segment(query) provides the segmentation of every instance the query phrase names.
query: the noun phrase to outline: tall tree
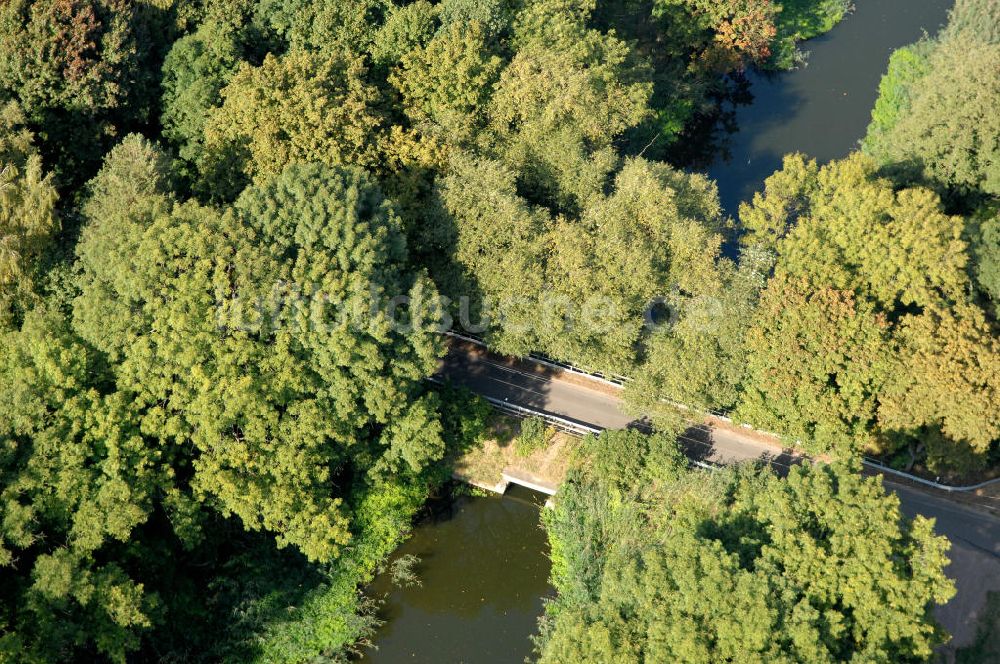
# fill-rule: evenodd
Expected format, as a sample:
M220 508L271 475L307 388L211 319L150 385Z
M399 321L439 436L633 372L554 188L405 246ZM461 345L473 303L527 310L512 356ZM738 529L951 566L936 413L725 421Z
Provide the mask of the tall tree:
M972 244L975 261L975 274L980 288L993 302L995 320L1000 320L1000 213L987 207L979 215L984 218L979 219L977 225L972 234Z
M291 49L328 50L340 53L350 53L356 56L366 53L370 49L379 25L383 22L384 15L393 4L388 0L260 0L257 11L286 42Z
M161 120L163 127L163 137L177 148L178 154L185 166L182 170L187 176L193 178L197 176L197 164L203 157L204 129L211 111L222 103L221 92L237 70L243 54L234 29L214 21L205 21L196 31L177 40L164 60L162 84L163 91Z
M724 259L718 259L718 285L695 294L678 290L668 293L662 310L652 309L648 315L652 330L645 340L641 362L630 374L632 379L625 387L625 402L639 414L652 415L655 423L663 415L669 423L677 414L671 403L680 403L711 411L730 410L736 406L746 379L749 348L745 341L746 329L752 325L760 296L773 263L773 255L769 251L752 248L743 251L738 266Z
M458 223L456 260L467 273L467 282L452 285L451 296L482 296L494 315L489 340L503 351L521 355L534 350L601 369L622 372L630 367L643 332L646 308L656 297L678 290L696 296L718 287L715 261L721 241L717 231L721 223L714 187L702 177L684 174L664 165L638 159L627 162L615 179L611 193L592 196L579 215L554 216L545 208L532 205L518 194L515 173L498 162L459 155L451 162L449 174L442 180L441 195L446 209Z
M587 20L594 6L593 0L547 0L527 5L516 17L513 42L516 54L502 74L491 103L491 130L498 144L498 155L518 172L520 188L534 201L546 203L557 209L579 209L589 196L601 191L610 172L616 167L618 158L613 146L615 139L648 116L651 85L642 78L643 69L623 40L587 27Z
M418 48L403 56L399 69L388 79L402 94L405 111L413 123L449 142L461 144L473 138L487 124L486 107L501 67L501 59L490 52L483 26L476 21L466 25L453 23L443 29L422 48Z
M374 169L379 167L385 120L379 108L379 92L365 80L366 67L359 57L336 52L323 53L295 50L281 57L267 56L258 68L243 63L222 92L223 104L210 112L205 128L205 168L219 170L220 176L208 180L210 185L219 188L220 198L230 197L239 192L247 178L272 176L292 162L318 161L329 164L354 165Z
M176 204L157 191L156 173L138 174L137 201L121 200L119 188L107 186L144 148L133 138L112 155L93 187L95 195L88 208L93 228L81 242L82 293L77 310L77 327L94 345L120 360L115 370L119 389L133 391L144 431L177 445L193 446L191 486L198 496L212 496L222 514L237 514L247 528L274 531L279 545L294 544L313 560L333 559L350 537L350 521L332 481L363 482L366 473L417 472L444 451L433 396L423 396L419 380L434 370L439 342L430 329L436 310L436 295L426 280L408 277L402 268L405 255L397 220L376 187L357 171L295 165L243 195L234 211L222 213L190 203ZM412 299L393 319L385 301L402 296Z
M424 46L431 40L439 26L438 21L439 5L432 4L426 0L417 0L402 6L394 6L389 9L385 22L379 29L374 38L371 50L372 59L377 64L385 66L397 65L408 53Z
M859 300L852 292L825 288L814 290L805 283L779 275L770 281L744 341L748 349L747 382L738 408L741 417L771 431L777 431L801 442L808 451L816 454L874 448L872 439L879 394L890 368L887 361L892 348L888 339L888 323L863 299Z
M630 432L608 432L586 441L552 512L543 516L553 552L552 582L559 594L546 608L537 645L541 662L745 661L826 662L861 660L871 662L922 661L946 638L930 611L955 593L944 573L948 540L933 534L933 520L902 518L897 497L886 494L877 478L862 478L857 469L843 465L794 467L786 479L750 467L713 473L685 472L682 459L664 452L673 442Z
M1000 99L1000 83L996 74L1000 64L1000 45L971 41L972 33L964 32L961 36L943 41L934 46L921 68L926 74L916 77L910 75L906 95L905 112L896 113L891 125L877 116L872 135L866 140L865 148L882 163L922 177L963 194L974 194L979 191L995 195L1000 193L1000 145L996 138L1000 133L1000 122L993 110Z
M0 90L19 102L33 125L39 129L40 148L65 181L80 185L96 168L113 137L147 122L158 101L158 70L165 42L173 38L173 26L159 18L163 11L146 0L13 0L0 6Z
M990 43L1000 43L1000 5L994 0L956 0L954 6L950 12L948 23L942 35L944 39L970 39Z
M0 621L5 636L0 637L0 658L21 661L56 661L75 648L116 661L125 661L125 653L137 647L139 634L151 625L159 603L155 594L145 594L143 583L132 578L119 552L135 530L149 518L156 494L172 485L165 455L142 436L131 402L125 394L104 393L100 362L57 313L39 311L30 312L20 330L6 333L0 343L0 414L0 565L5 566Z
M845 406L833 421L850 421L852 434L836 426L826 429L828 442L862 440L870 449L890 452L909 443L917 444L928 426L944 437L936 446L934 468L980 466L996 433L996 374L991 362L994 332L973 298L965 219L944 213L938 195L919 187L899 189L876 173L876 163L860 154L821 168L794 156L786 159L786 168L768 180L764 195L756 195L752 204L741 206L741 217L749 227L748 243L776 246L778 254L776 272L760 315L748 333L750 368L743 411L748 418L765 416L767 426L788 427L789 433L809 439L810 433L794 422L830 414L828 406ZM855 427L872 422L873 413L878 424L868 436ZM954 446L954 458L943 452L949 439ZM861 364L843 362L860 351ZM973 402L980 406L974 414L962 406ZM832 393L843 395L845 402L829 399ZM880 377L895 376L892 387ZM803 401L802 389L814 396ZM859 324L841 325L856 318Z
M31 308L32 301L37 297L38 260L59 227L59 220L56 211L57 194L51 173L45 173L31 134L25 126L26 119L17 102L8 102L0 111L0 326L10 322Z

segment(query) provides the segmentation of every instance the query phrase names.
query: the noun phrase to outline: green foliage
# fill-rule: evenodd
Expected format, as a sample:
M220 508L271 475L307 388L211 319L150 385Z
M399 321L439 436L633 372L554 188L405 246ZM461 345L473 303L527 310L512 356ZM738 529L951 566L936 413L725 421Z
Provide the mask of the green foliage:
M256 11L286 42L291 49L301 48L359 55L368 51L375 38L375 34L384 14L391 3L386 0L260 0Z
M708 69L720 71L743 67L745 63L763 63L770 58L777 34L776 22L781 8L767 1L735 0L654 0L653 13L662 21L669 23L675 22L685 24L675 28L695 52L695 57Z
M888 372L887 359L889 352L887 323L865 300L856 300L853 293L828 288L813 290L805 283L777 276L769 282L745 341L749 351L747 386L742 396L739 409L740 416L770 431L778 431L800 442L811 453L845 452L843 444L853 449L872 448L871 433L874 428L878 395Z
M441 403L440 408L443 437L450 453L459 455L481 443L485 437L490 420L494 412L492 406L483 398L470 392L467 388L443 385L437 389Z
M317 162L373 168L379 167L383 119L377 107L379 92L365 81L365 65L361 59L337 52L325 54L296 50L280 57L268 55L259 68L242 63L222 92L223 104L211 110L205 128L205 154L206 186L217 190L216 197L225 199L241 189L245 178L266 178L279 172L290 163Z
M951 47L922 45L895 55L875 116L886 145L912 150L890 159L963 193L982 211L969 224L943 213L933 193L879 181L870 162L855 158L826 168L792 157L742 215L746 231L740 264L721 258L723 221L713 183L654 161L690 118L711 115L723 74L750 64L786 66L796 40L830 28L845 10L842 0L672 0L620 4L578 0L416 0L11 0L0 7L0 574L0 661L298 661L341 660L373 634L376 606L359 592L402 539L431 488L449 477L448 459L483 440L490 406L463 390L427 385L441 351L437 286L495 315L489 341L503 352L536 351L636 377L626 394L634 409L650 413L673 397L706 408L742 407L821 448L923 444L931 467L977 466L1000 433L996 322L977 307L998 294L995 213L977 189L992 192L991 142L972 140L969 127L991 132L992 4L959 1L944 41L971 44L967 63ZM919 657L935 639L921 610L948 593L939 575L940 547L919 524L893 532L887 508L840 471L805 470L790 483L743 473L708 482L688 479L672 437L626 431L588 438L559 512L549 515L559 598L542 633L548 660L774 659ZM820 551L844 573L826 587L808 576L800 550ZM528 420L519 449L545 444L545 424ZM857 553L834 509L876 545ZM650 301L660 301L667 324L654 332L642 326ZM874 605L890 607L883 623L870 627ZM919 578L907 562L921 553L928 560ZM922 103L930 128L911 125ZM873 582L861 567L892 572ZM878 518L855 524L860 507Z
M890 382L880 400L879 421L883 428L925 438L931 468L981 468L985 465L994 440L1000 438L1000 415L996 405L1000 402L1000 341L979 308L969 303L952 307L929 307L919 316L906 316L899 327L898 335L901 351Z
M913 94L919 92L922 77L930 70L928 59L933 47L930 42L925 41L895 50L890 56L887 73L882 77L879 86L879 94L872 112L872 119L863 142L863 149L868 153L875 155L884 154L891 149L894 128L905 115L909 113Z
M983 292L993 301L994 309L994 318L1000 319L1000 214L994 214L979 222L973 234L972 245L975 261L975 274L979 285Z
M739 209L739 218L743 234L741 241L745 247L759 246L774 251L779 240L784 237L801 215L808 211L811 199L815 195L819 170L815 160L809 160L802 154L792 154L784 156L782 168L764 180L764 192L755 192L751 203L741 202Z
M363 493L354 507L356 533L353 545L343 558L331 567L323 583L311 589L297 605L290 607L263 628L254 661L290 663L309 662L321 657L336 659L355 650L371 636L377 624L373 603L361 594L358 587L371 581L379 564L401 543L417 510L426 498L426 486L419 482L405 480L391 483L377 483Z
M875 174L875 163L859 154L821 168L794 156L786 159L786 169L769 178L764 192L740 210L750 232L748 241L777 247L776 275L770 282L754 325L748 330L749 367L741 413L750 420L801 439L807 448L821 450L850 441L872 450L890 451L926 436L936 440L932 466L976 467L984 463L992 440L998 437L996 341L984 316L972 299L964 219L943 213L939 196L924 188L898 188ZM953 459L944 451L950 444L955 452Z
M643 360L631 374L632 379L625 387L625 401L636 413L668 418L657 425L665 425L674 418L675 412L663 400L715 411L732 409L738 401L747 368L748 347L744 340L746 330L753 322L758 301L773 263L773 254L754 246L743 251L738 267L724 260L719 263L720 278L717 286L694 297L676 297L668 303L667 320L658 321L658 329L647 337Z
M0 6L0 89L4 98L15 99L44 140L39 145L49 167L67 181L79 186L91 174L115 136L149 120L157 103L159 61L175 33L170 22L161 20L162 10L146 0L13 0Z
M926 659L945 637L931 617L932 605L946 602L955 590L944 574L948 541L932 534L933 521L901 519L897 497L886 495L877 479L863 479L855 468L844 466L796 466L784 480L766 471L747 468L712 473L686 472L671 439L645 441L637 432L618 432L587 442L551 512L544 515L553 557L552 581L559 594L546 608L538 644L540 662L742 661L889 662Z
M544 418L533 416L521 421L519 434L515 444L515 450L520 457L527 457L546 448L554 432L548 426Z
M405 252L397 220L374 183L358 171L297 164L245 193L234 208L222 212L177 200L170 192L168 159L150 142L132 135L113 151L89 188L86 225L79 247L81 275L72 328L55 312L34 311L0 342L0 499L4 516L0 545L0 565L17 561L17 573L3 577L4 650L14 649L32 661L51 661L86 653L122 662L128 652L149 647L192 661L307 661L319 656L336 656L370 634L375 622L371 604L357 592L405 534L415 511L441 473L431 465L445 453L445 433L459 446L482 435L486 416L481 403L465 418L461 396L426 393L420 381L435 368L441 342L429 329L438 314L435 292L425 278L404 271ZM278 557L255 544L227 562L226 548L245 535L206 526L238 517L238 529L270 531L279 547L292 543L309 558L330 561L322 579L302 556ZM384 305L394 294L409 294L409 305L391 315ZM341 324L326 307L332 302L361 317ZM232 607L235 624L220 624L209 607ZM208 644L213 625L215 642L193 655L189 649L199 638ZM320 309L302 307L308 295ZM369 312L370 296L382 307Z
M377 63L384 65L396 65L410 52L427 44L437 30L438 22L439 5L432 4L426 0L418 0L412 3L401 6L392 6L389 10L385 22L375 35L371 49L372 58Z
M784 69L794 66L802 58L796 49L796 42L812 38L830 31L852 8L850 0L783 0L780 4L780 10L777 15L775 44L770 64L773 68Z
M118 107L124 104L132 89L125 83L139 72L140 47L136 32L139 13L135 3L112 0L15 0L4 5L0 18L0 31L4 36L5 48L0 49L0 86L15 93L30 116L52 107L91 113Z
M416 126L431 124L430 132L440 135L445 141L458 143L466 142L486 124L485 107L501 66L501 58L490 54L481 24L474 22L468 25L453 23L443 29L423 47L415 49L403 56L399 69L389 77L389 81L401 92L406 113Z
M551 202L552 207L570 209L583 205L589 197L600 191L617 160L612 142L626 130L639 124L649 115L650 84L642 80L643 69L630 52L628 45L613 35L587 28L587 19L594 5L590 0L547 0L530 4L516 16L513 43L518 50L500 78L491 103L491 132L498 143L499 157L518 172L519 186L531 200Z
M1000 121L994 111L1000 99L1000 86L996 74L1000 61L1000 45L970 41L965 35L940 42L927 57L924 76L902 73L903 82L886 81L886 90L891 96L880 102L882 113L876 117L870 138L866 140L866 148L880 163L915 173L922 177L966 195L980 191L994 195L1000 193L1000 149L990 137L1000 135ZM909 99L897 112L892 112L898 98ZM907 83L909 87L902 93L897 88ZM886 115L897 120L888 126Z
M942 35L944 40L974 40L993 44L1000 43L1000 4L993 0L956 0L950 13L948 23Z
M0 112L0 327L28 309L37 295L38 261L60 225L55 206L58 198L51 173L44 173L41 159L34 146L31 133L24 126L25 118L16 102L9 102Z
M197 492L216 497L224 514L236 513L248 528L277 531L279 544L295 543L312 559L334 558L349 536L341 498L329 494L330 471L346 463L351 449L355 464L391 471L403 462L414 472L444 451L432 401L415 393L415 382L433 370L439 345L425 324L434 307L433 288L400 272L403 250L395 219L376 188L358 173L316 166L291 166L278 178L244 193L234 213L222 214L188 203L171 207L162 195L144 210L135 205L119 216L94 216L95 230L80 243L84 277L79 315L80 327L95 345L123 358L116 370L119 387L134 390L136 403L146 408L142 427L153 435L196 447L199 453L193 483ZM382 309L370 320L337 322L326 307L340 306L347 312L367 312L371 289L377 287L388 297L408 293L414 300L401 322L412 322L412 331L400 334ZM117 204L115 192L106 202L98 192L91 204L92 215ZM369 427L385 428L378 437L369 438ZM123 337L109 337L108 331L124 331Z
M234 74L241 59L239 46L232 31L214 22L205 22L194 33L177 40L166 57L163 67L163 111L161 119L164 138L177 147L179 156L186 162L196 162L202 157L204 130L210 111L222 103L220 92Z
M490 40L495 43L505 36L513 20L518 3L511 0L442 0L440 4L440 18L443 29L453 25L465 25L475 21L481 26Z
M420 563L420 559L416 556L412 554L405 554L391 561L389 568L390 577L394 586L401 588L420 587L422 583L414 568Z
M139 633L149 627L158 602L114 560L106 557L150 516L153 497L167 482L166 467L158 463L159 452L142 438L130 401L122 394L103 395L98 389L102 381L96 357L56 314L36 310L27 316L20 330L6 333L0 347L0 512L4 515L0 551L0 565L14 568L5 572L3 619L10 622L27 660L51 661L68 648L87 647L112 660L124 661L124 653L137 647Z
M519 196L515 173L495 161L475 160L460 153L451 161L449 174L442 181L441 196L447 210L458 221L457 260L466 270L475 289L491 301L496 318L489 331L490 341L501 351L517 354L540 351L588 366L622 372L630 366L642 334L644 311L651 300L674 287L696 296L718 289L719 279L715 263L721 240L715 232L721 224L714 186L701 176L683 174L667 166L639 159L628 161L619 173L609 194L594 193L578 216L555 216ZM468 283L451 287L460 294L468 292Z
M778 3L765 0L653 0L652 11L671 38L672 48L689 48L694 65L710 71L722 72L752 64L780 69L792 68L800 58L795 43L828 32L843 18L849 8L849 0L788 0Z

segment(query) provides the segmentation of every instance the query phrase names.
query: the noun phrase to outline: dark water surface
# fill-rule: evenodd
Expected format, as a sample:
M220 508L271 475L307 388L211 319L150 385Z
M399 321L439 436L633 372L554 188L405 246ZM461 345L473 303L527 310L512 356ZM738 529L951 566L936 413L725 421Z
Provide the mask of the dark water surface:
M361 661L385 663L405 662L443 664L462 663L479 664L522 662L531 652L530 635L536 632L537 618L542 612L543 597L553 594L548 582L549 566L547 541L540 524L540 511L544 496L514 487L503 497L461 497L415 528L411 537L394 555L414 554L422 560L415 569L423 585L403 589L395 588L386 574L378 578L368 590L370 596L387 598L380 615L385 622L373 640L378 649L368 651Z
M735 217L740 201L749 200L754 192L760 189L765 178L779 168L783 154L800 151L823 162L846 156L864 136L877 95L878 85L893 49L917 41L925 32L934 35L945 22L954 0L855 0L855 10L830 32L802 44L800 49L808 53L806 64L793 71L775 74L749 73L753 103L736 109L737 132L729 137L725 150L708 169L708 175L717 181L724 210Z

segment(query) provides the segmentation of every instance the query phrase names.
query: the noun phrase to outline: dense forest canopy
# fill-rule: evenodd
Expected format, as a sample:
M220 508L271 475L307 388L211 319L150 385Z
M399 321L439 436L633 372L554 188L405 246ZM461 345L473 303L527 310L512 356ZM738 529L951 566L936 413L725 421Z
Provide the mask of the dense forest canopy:
M878 480L860 478L857 469L839 465L795 467L786 479L748 467L722 470L710 475L686 471L684 459L667 433L647 437L635 431L617 431L586 439L554 509L542 515L552 543L553 582L560 595L546 609L538 642L541 662L761 661L776 662L893 662L926 660L942 635L929 613L932 604L945 602L955 591L942 572L948 541L932 533L932 523L920 517L901 521L897 498L885 495Z
M484 436L487 406L466 392L428 382L445 347L439 324L448 318L509 355L536 352L630 378L628 406L669 430L672 400L697 409L729 409L837 463L803 468L786 480L746 468L707 478L685 473L670 435L609 434L587 445L606 477L579 467L550 521L560 598L550 606L539 644L542 660L722 659L743 643L769 659L891 661L925 659L941 638L927 611L952 593L941 572L946 546L925 521L900 521L897 505L851 464L861 452L942 475L990 469L1000 437L1000 88L996 2L959 0L943 33L893 53L861 152L824 166L793 154L732 220L721 211L715 183L696 171L698 150L746 68L784 69L802 62L797 42L830 29L849 9L845 0L10 0L0 11L0 661L312 661L341 658L370 635L376 618L359 589L402 538L423 502L449 477L448 458ZM822 550L865 595L847 598L803 562L804 550ZM859 531L839 527L826 505L842 506Z

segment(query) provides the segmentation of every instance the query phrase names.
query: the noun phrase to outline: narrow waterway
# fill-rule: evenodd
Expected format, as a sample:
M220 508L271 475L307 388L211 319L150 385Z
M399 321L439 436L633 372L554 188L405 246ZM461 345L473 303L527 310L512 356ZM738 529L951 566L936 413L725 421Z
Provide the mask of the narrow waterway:
M735 108L736 132L724 140L725 148L708 170L708 175L717 181L724 210L735 217L740 202L751 198L754 192L761 189L764 179L780 167L783 154L799 151L823 162L847 156L864 136L877 95L879 81L886 68L889 56L894 49L918 40L925 32L934 35L945 22L954 0L855 0L855 10L830 32L802 44L800 49L807 52L806 64L793 71L775 74L748 72L753 103Z
M380 615L384 623L373 640L377 649L368 650L361 660L367 662L448 664L461 662L479 664L521 662L532 653L531 634L535 633L544 597L552 593L548 583L549 565L547 541L540 525L540 512L545 496L515 487L504 497L458 497L416 526L410 539L394 554L394 558L409 554L420 559L414 569L421 585L400 588L394 585L388 573L379 576L368 590L369 596L385 599Z

